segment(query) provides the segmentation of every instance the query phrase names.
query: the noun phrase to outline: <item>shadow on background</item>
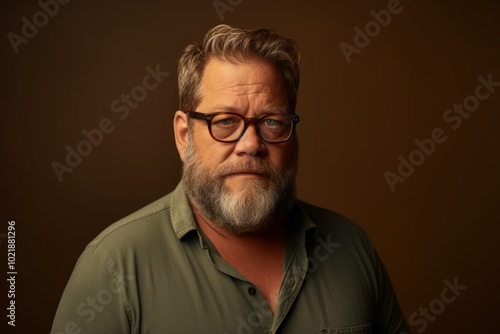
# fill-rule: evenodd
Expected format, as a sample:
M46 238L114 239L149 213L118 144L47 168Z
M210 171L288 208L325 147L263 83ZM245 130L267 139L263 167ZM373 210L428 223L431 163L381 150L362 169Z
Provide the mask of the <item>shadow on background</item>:
M7 250L6 236L9 219L16 221L16 327L7 326L4 315L1 326L10 332L48 333L60 296L76 261L86 244L108 225L172 190L180 178L180 162L173 141L172 120L177 104L176 62L186 44L201 39L209 28L220 23L256 28L269 27L298 40L302 56L302 79L297 112L301 117L298 131L301 142L298 197L349 216L368 232L391 276L407 319L415 333L480 333L497 328L499 254L497 209L499 182L498 136L500 88L498 5L491 2L462 2L394 1L378 1L358 5L348 1L309 3L305 1L235 1L219 0L228 7L217 10L213 1L117 1L113 2L73 1L44 9L49 15L40 14L41 3L5 1L1 3L3 42L1 118L2 136L2 224L0 231L2 254ZM5 268L2 272L2 310L8 305ZM441 294L450 283L468 287L461 289Z

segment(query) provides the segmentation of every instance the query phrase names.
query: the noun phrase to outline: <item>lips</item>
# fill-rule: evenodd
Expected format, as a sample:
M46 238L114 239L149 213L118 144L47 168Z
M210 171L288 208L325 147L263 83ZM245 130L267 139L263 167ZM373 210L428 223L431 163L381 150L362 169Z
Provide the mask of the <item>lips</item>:
M221 178L240 175L238 176L257 176L261 177L270 178L273 173L272 167L264 162L260 161L255 161L250 160L246 161L243 161L239 163L234 163L230 165L222 166L218 169L217 174Z

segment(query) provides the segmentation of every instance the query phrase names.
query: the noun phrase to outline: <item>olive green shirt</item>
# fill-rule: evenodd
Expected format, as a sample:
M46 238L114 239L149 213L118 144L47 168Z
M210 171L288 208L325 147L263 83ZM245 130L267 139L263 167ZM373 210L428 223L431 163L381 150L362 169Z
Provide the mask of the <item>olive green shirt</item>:
M284 274L274 316L265 299L256 287L219 256L215 248L198 228L181 182L175 191L110 226L88 245L79 259L63 294L53 324L52 333L152 333L292 333L296 334L327 333L404 333L406 326L389 280L377 255L365 234L361 229L342 216L298 201L287 217L289 235L286 246Z

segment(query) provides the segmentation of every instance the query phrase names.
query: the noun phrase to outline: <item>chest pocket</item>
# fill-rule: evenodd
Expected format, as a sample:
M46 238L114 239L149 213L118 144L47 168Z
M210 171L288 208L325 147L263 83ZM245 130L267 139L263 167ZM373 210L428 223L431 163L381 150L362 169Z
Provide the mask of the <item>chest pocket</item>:
M332 328L322 328L320 331L321 334L370 334L371 332L371 326L369 323L368 325L364 325L352 327Z

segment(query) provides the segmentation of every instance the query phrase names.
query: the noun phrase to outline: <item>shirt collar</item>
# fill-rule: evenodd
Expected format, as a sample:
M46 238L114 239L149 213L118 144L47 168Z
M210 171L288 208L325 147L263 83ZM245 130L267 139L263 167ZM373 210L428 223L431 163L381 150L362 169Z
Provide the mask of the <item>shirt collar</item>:
M183 182L181 181L173 192L170 199L171 221L175 232L178 238L181 239L193 230L197 231L198 229L186 192L185 193Z

